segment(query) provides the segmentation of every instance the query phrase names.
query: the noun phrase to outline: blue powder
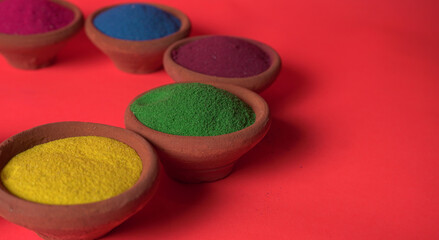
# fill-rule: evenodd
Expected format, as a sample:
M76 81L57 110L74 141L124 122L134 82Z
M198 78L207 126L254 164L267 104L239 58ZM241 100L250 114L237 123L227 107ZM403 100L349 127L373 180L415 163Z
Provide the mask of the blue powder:
M123 4L107 10L97 15L93 21L94 24L98 30L107 35L119 39L140 41L143 40L150 40L164 37L176 32L180 29L181 23L179 19L172 15L156 7L145 4Z

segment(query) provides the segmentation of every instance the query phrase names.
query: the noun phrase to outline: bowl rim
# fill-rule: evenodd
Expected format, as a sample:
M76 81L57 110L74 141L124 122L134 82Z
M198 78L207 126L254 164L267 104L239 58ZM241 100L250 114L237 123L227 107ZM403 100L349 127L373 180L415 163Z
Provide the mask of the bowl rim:
M178 9L176 8L161 4L144 2L128 2L124 3L120 3L114 4L100 8L96 10L88 16L85 23L85 30L91 32L96 35L96 38L102 39L109 45L117 46L121 45L124 48L134 48L134 49L143 47L146 43L152 45L158 45L164 41L170 41L174 39L174 37L187 31L191 28L191 24L189 19L187 15ZM93 22L94 18L99 14L104 11L121 5L128 5L131 4L141 4L153 6L173 15L175 17L179 19L181 23L181 25L178 31L160 38L153 39L147 40L129 40L116 38L105 34L98 29L96 27Z
M224 83L208 82L210 83L204 82L190 81L192 82L176 82L163 85L150 89L138 95L132 99L128 105L125 112L126 116L133 118L136 125L142 127L149 132L155 135L170 138L174 138L183 141L190 139L197 141L203 141L208 138L216 140L233 138L237 138L242 135L246 132L250 132L257 128L264 126L270 123L270 111L267 103L260 95L255 92L243 87L231 84ZM210 85L224 90L234 95L246 103L251 107L255 114L255 122L247 127L234 132L219 135L209 136L187 136L171 134L158 131L148 127L139 121L130 108L131 104L135 102L139 98L145 94L156 89L166 86L177 84L185 84L188 83L198 83ZM256 106L261 110L255 111ZM250 97L244 97L245 99L242 97L246 95L250 95ZM253 102L249 102L250 98Z
M26 130L10 137L0 144L0 154L4 151L6 147L16 141L20 143L22 139L36 131L41 131L45 129L56 129L64 127L79 128L83 128L87 127L93 130L99 129L106 130L111 133L105 137L109 137L126 144L138 152L141 147L135 147L121 140L116 139L110 136L118 136L136 138L136 142L140 144L148 158L141 158L142 162L142 172L135 184L125 191L118 195L104 200L89 203L65 205L47 204L39 203L20 198L8 192L0 180L0 196L2 208L9 206L18 206L23 209L37 209L47 216L56 216L66 214L64 217L70 219L79 218L83 216L86 209L95 209L95 212L101 213L110 212L115 209L109 206L121 206L125 203L141 196L143 192L148 192L154 188L158 179L159 171L158 159L154 149L150 143L139 135L127 129L98 123L70 121L64 122L55 122L37 126ZM99 136L91 134L81 134L76 136ZM41 136L40 142L45 140L45 136ZM0 167L0 172L7 163L7 162ZM63 138L74 137L72 134ZM50 140L48 141L52 141L63 137Z
M35 42L36 41L44 41L47 39L51 39L57 36L62 32L75 28L79 29L82 25L83 19L83 15L80 9L74 4L70 2L62 0L49 0L64 7L70 10L74 13L74 18L70 23L63 27L50 31L42 33L28 34L14 34L0 33L0 39L4 39L6 43L7 42L11 42L17 44L17 42L21 43L22 42L26 43L30 39Z
M177 41L167 48L164 54L163 63L165 70L171 68L175 68L179 71L186 71L192 74L200 77L206 79L206 81L225 81L230 84L233 81L250 81L256 78L263 78L274 73L279 72L281 63L281 60L279 55L273 48L266 44L262 42L252 39L239 36L229 35L224 35L210 34L208 35L203 35L190 37ZM175 62L172 56L172 52L176 49L184 45L197 40L212 37L216 37L214 36L229 37L249 42L255 45L265 52L269 57L271 62L269 67L264 71L256 75L249 76L245 77L225 77L210 75L194 71L187 68Z

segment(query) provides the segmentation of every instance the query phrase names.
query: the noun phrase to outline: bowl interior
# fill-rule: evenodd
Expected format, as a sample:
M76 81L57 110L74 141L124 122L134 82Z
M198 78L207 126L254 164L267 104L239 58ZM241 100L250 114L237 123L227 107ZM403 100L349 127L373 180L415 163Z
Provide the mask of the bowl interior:
M130 109L131 104L135 102L139 98L149 92L166 85L160 86L156 88L152 89L140 94L133 99L132 99L127 108L127 112L133 115L138 124L156 134L165 135L188 140L193 138L197 139L198 138L204 142L207 138L219 138L228 137L231 135L238 134L243 131L246 131L259 125L267 122L270 114L268 105L264 99L256 93L244 88L230 84L219 83L215 82L205 82L202 84L208 84L213 86L227 91L233 94L246 103L251 107L255 114L255 122L251 125L238 131L226 134L213 136L183 136L170 134L161 132L150 128L141 123L133 114ZM174 84L197 83L188 81L183 83L172 83L167 85Z
M268 56L270 61L270 67L275 63L278 57L278 55L276 51L269 46L261 42L252 39L241 37L234 36L220 35L203 35L201 36L196 36L184 39L181 40L172 45L169 50L171 52L185 45L198 40L207 38L212 37L220 36L223 37L228 37L245 41L251 43L255 45L265 52ZM232 77L223 77L226 78L234 78ZM248 77L250 77L257 76L255 75L251 76ZM239 77L242 78L247 78L245 77ZM269 70L267 68L265 71ZM171 58L172 60L172 55ZM207 75L209 74L204 74Z

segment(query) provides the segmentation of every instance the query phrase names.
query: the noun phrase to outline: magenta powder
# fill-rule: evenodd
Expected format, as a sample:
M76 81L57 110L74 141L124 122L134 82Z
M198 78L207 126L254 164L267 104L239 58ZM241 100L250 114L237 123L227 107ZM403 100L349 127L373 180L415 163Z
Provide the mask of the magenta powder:
M25 35L43 33L55 30L63 27L69 24L74 18L74 13L70 9L48 0L4 0L0 2L0 33L9 34Z
M172 52L172 57L174 61L180 65L193 71L209 75L221 77L247 77L256 75L261 73L268 69L271 63L269 56L264 51L254 44L247 41L236 38L223 36L212 36L193 41L182 46Z

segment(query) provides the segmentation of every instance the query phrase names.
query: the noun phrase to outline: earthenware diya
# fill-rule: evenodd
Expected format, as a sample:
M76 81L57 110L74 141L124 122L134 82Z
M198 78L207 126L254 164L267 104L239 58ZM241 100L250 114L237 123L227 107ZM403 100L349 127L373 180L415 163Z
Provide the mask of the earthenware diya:
M236 162L239 158L261 141L268 131L271 123L269 108L265 100L256 93L252 91L242 87L230 84L216 83L209 83L218 88L223 89L235 95L245 102L252 108L255 113L256 118L254 123L248 127L228 134L213 136L182 136L169 134L157 131L146 126L138 120L128 106L125 112L125 127L145 137L156 149L167 174L178 181L190 183L208 182L222 179L231 173ZM139 95L133 99L129 105L143 95L152 90L150 90Z
M74 12L74 19L67 26L51 31L44 33L24 35L6 34L0 33L0 52L12 66L21 69L32 70L46 67L54 63L58 52L64 47L66 41L78 32L83 27L83 15L78 7L71 3L60 0L52 0L52 1L69 9Z
M7 220L36 232L41 238L54 240L95 239L106 234L145 206L157 188L159 169L157 156L151 145L143 138L134 132L121 128L95 123L73 122L60 122L40 126L27 130L9 138L0 144L0 171L7 163L14 156L36 145L63 138L79 136L98 136L111 138L124 143L135 150L141 159L143 167L140 177L134 185L126 191L114 197L93 203L70 205L53 205L36 203L19 198L10 193L0 182L0 215Z
M182 66L175 62L172 57L172 52L182 46L191 42L201 39L213 36L214 35L206 35L204 36L199 36L182 39L172 44L165 52L163 58L163 66L168 75L176 82L190 82L194 81L204 83L212 82L234 84L251 90L257 92L261 92L269 87L276 79L280 71L281 65L281 60L277 52L269 46L261 42L255 40L239 37L234 37L251 43L257 46L261 49L268 55L271 62L269 68L257 75L246 77L220 77L196 72Z
M161 38L150 40L136 41L119 39L108 36L97 29L93 23L95 17L102 12L113 7L120 5L120 4L110 6L99 9L91 14L86 20L85 29L87 35L93 43L113 61L117 68L125 72L132 73L136 73L140 74L153 72L159 70L162 66L164 52L171 44L189 35L191 27L191 24L188 17L184 13L177 9L167 6L159 4L151 4L147 3L173 15L179 19L181 23L181 27L177 32Z

